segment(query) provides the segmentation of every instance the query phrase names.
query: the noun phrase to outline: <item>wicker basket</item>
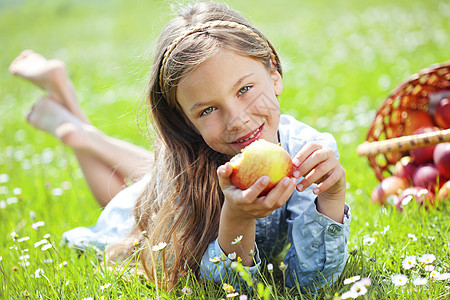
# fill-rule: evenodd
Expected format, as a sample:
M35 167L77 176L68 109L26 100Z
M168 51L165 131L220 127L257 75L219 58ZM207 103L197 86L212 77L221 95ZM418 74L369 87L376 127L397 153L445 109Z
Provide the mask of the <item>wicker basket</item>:
M418 112L432 110L434 105L438 103L442 97L450 97L450 62L432 66L422 70L398 86L384 101L379 108L366 136L366 142L360 145L357 150L358 154L367 156L370 164L374 171L376 176L380 181L386 177L392 175L393 166L411 149L440 143L450 141L450 129L438 131L430 134L412 135L406 137L405 130L405 126L408 121L408 115L411 116Z

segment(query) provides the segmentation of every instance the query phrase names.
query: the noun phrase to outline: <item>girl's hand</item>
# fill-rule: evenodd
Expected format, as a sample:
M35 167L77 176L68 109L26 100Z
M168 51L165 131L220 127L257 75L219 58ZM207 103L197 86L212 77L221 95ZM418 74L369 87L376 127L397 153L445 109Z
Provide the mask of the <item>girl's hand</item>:
M228 162L218 168L217 171L220 186L225 196L225 201L224 206L227 206L227 211L233 212L236 218L247 219L253 219L267 217L271 212L280 207L286 202L294 191L297 179L285 177L273 188L269 191L268 195L257 197L269 183L269 176L263 176L256 181L252 186L245 190L242 190L232 184L230 176L231 176L233 169L231 163Z
M331 199L335 198L339 199L342 194L345 194L346 185L345 176L345 172L339 161L335 155L332 149L318 143L312 142L306 144L295 156L293 160L294 166L293 175L295 178L304 177L302 181L297 186L297 190L301 192L314 183L318 184L312 192L317 195L321 194Z

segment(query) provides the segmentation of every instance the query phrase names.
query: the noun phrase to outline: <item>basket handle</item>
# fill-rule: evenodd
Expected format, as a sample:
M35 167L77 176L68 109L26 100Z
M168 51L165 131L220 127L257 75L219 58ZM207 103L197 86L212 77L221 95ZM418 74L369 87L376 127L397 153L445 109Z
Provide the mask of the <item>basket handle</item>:
M445 129L447 130L443 130L425 133L408 136L404 136L380 141L370 142L365 142L359 145L356 150L358 155L363 156L373 156L381 153L394 152L401 151L401 152L413 149L422 147L435 145L444 142L450 142L450 129Z

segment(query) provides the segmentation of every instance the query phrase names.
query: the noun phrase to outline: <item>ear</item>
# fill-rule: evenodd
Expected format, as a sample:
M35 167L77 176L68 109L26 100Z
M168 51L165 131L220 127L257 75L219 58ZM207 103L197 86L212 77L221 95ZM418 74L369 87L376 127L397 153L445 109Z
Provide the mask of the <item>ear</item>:
M270 70L270 76L273 83L273 85L274 91L276 96L280 95L283 89L283 85L282 78L281 74L276 70L272 70L271 72Z

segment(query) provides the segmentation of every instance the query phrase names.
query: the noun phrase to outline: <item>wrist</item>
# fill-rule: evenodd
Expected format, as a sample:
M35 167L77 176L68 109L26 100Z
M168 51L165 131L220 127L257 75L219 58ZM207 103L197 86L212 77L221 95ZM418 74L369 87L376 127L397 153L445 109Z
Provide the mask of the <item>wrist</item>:
M345 208L345 192L339 195L335 195L332 197L328 197L325 195L320 194L317 198L316 205L317 211L337 222L343 223L344 212Z

